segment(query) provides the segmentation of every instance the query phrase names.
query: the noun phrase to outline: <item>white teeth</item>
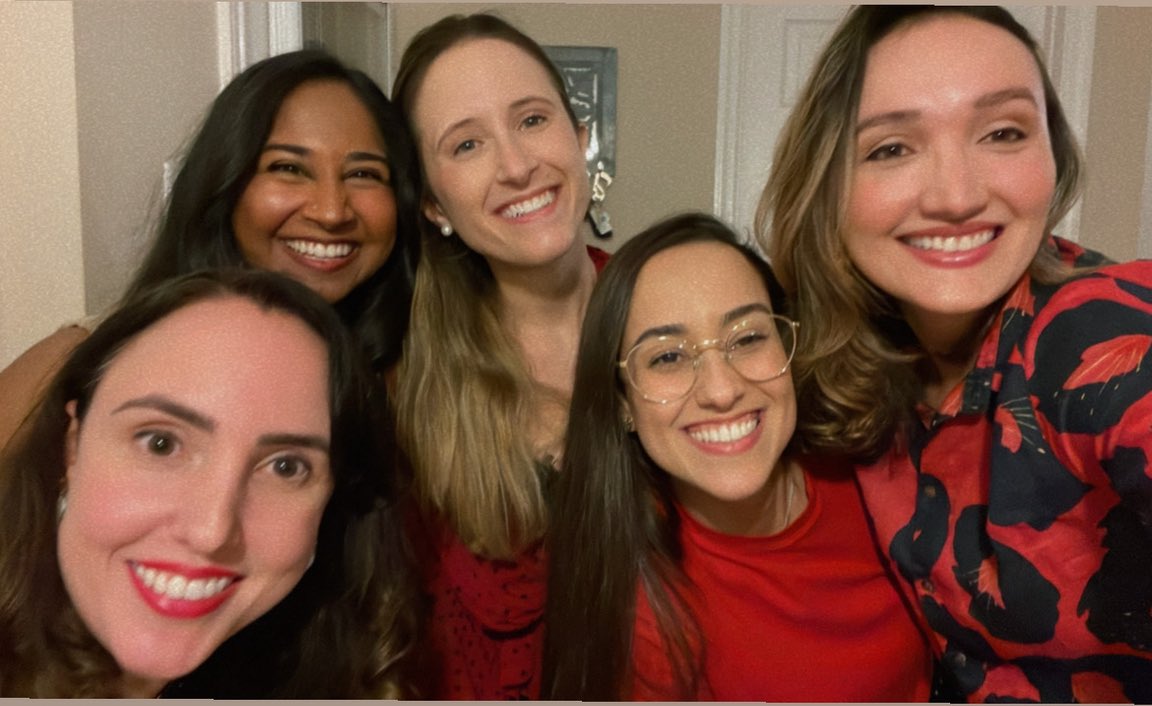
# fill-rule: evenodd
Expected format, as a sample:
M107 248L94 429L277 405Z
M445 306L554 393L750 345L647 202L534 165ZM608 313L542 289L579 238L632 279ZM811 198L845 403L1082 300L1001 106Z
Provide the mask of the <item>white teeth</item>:
M322 259L335 259L348 256L354 249L354 245L347 243L331 243L325 244L309 240L283 240L285 245L296 252L311 258Z
M553 190L548 190L540 195L522 202L517 203L507 207L501 212L504 217L511 218L516 218L533 212L545 207L554 201L555 196Z
M199 600L208 598L218 594L230 585L234 579L223 577L219 577L211 579L190 579L186 577L136 565L133 571L145 586L158 595L177 600Z
M745 438L755 430L759 422L758 418L753 417L744 421L728 424L696 428L689 432L691 437L695 440L702 443L731 443Z
M977 233L956 237L946 237L936 236L908 238L906 242L913 247L924 250L930 250L944 252L964 252L981 246L989 242L994 236L994 228Z

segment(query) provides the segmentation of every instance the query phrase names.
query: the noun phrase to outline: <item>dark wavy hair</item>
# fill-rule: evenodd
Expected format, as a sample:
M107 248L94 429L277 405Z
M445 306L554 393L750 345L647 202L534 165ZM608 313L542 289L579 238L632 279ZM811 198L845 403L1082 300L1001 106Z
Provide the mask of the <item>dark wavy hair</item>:
M258 166L259 158L283 101L294 90L308 81L337 81L348 85L373 117L384 142L396 207L396 241L386 263L335 305L342 318L356 334L378 371L391 367L398 358L409 315L415 267L419 256L417 187L419 176L417 157L403 117L374 82L363 72L348 67L323 50L303 50L277 55L253 64L233 79L217 97L187 149L156 231L154 241L124 295L125 300L164 279L202 269L246 266L232 228L232 213Z
M66 402L76 400L76 417L82 421L106 370L129 342L171 313L195 303L225 297L242 297L265 309L286 313L303 322L323 341L327 351L333 493L323 513L314 562L294 590L269 613L234 636L198 671L170 686L172 695L231 697L307 696L312 698L365 697L386 693L415 634L410 618L415 584L407 554L399 544L400 522L394 510L396 490L390 458L388 409L360 348L329 305L304 285L271 272L233 269L190 274L131 296L76 348L58 372L21 439L0 457L0 688L0 696L107 697L121 672L112 657L89 633L70 601L57 564L56 503L65 472ZM392 647L376 633L390 611L399 617L387 626Z
M689 212L658 222L625 243L603 269L589 302L581 334L563 466L556 479L552 523L546 540L550 559L543 672L543 698L571 700L622 700L632 675L630 660L638 586L643 588L656 617L660 633L680 681L681 699L692 700L697 693L700 635L697 623L682 596L690 588L680 566L679 520L669 476L650 459L636 434L628 433L623 424L625 389L618 363L636 281L643 266L659 253L687 243L710 242L726 245L741 253L765 283L774 311L788 314L786 298L769 265L725 224L710 215Z

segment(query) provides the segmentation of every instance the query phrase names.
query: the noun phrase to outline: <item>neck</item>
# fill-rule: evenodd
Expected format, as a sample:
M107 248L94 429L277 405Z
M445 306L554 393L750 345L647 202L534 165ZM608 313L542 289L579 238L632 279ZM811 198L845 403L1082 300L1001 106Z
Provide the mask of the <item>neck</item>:
M145 677L124 672L120 680L120 694L122 698L145 698L150 699L157 698L167 684L167 680Z
M718 499L683 483L674 481L675 494L681 505L700 523L716 532L736 536L768 536L780 533L792 525L807 507L808 501L803 467L791 457L781 458L760 491L747 498L736 501Z
M925 355L917 370L917 374L921 382L923 402L937 409L949 392L959 384L972 369L990 326L994 320L999 309L997 304L987 309L944 317L940 316L926 317L915 312L905 312L906 320L916 336Z
M544 386L566 394L571 390L578 341L585 310L596 279L595 269L582 244L558 261L545 267L514 270L493 268L498 287L501 323L519 348L533 379Z
M532 423L527 432L536 456L558 459L562 451L563 432L567 424L568 408L575 372L576 357L583 318L596 278L595 267L582 243L557 261L544 267L516 269L493 267L499 294L499 314L502 325L516 346L529 375L540 389L532 402Z
M515 325L523 321L547 320L559 312L570 311L575 307L582 311L595 280L595 268L587 254L585 247L580 241L571 249L552 263L535 267L515 267L500 263L489 261L497 287L501 317L514 333Z

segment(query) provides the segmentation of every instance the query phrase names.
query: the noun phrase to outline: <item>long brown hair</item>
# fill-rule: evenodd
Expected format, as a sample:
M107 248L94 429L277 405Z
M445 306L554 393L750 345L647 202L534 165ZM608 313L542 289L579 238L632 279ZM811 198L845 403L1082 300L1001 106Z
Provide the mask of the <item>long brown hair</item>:
M397 542L401 531L395 496L385 404L377 396L366 361L332 308L304 285L273 273L253 270L228 270L190 274L138 292L113 313L76 348L55 378L22 437L0 457L0 697L112 697L122 670L90 633L70 601L57 565L57 503L65 472L66 403L75 400L77 418L82 420L108 366L131 340L173 312L200 301L229 296L243 297L266 309L285 312L309 326L327 348L332 464L334 490L322 516L314 563L290 594L266 615L239 632L194 673L170 685L165 695L240 698L262 697L363 698L391 695L407 678L400 674L415 637L414 610L416 585L410 562Z
M399 436L415 468L415 487L423 503L443 517L471 550L487 557L509 558L542 536L548 521L538 465L525 431L532 427L536 402L552 394L533 381L517 346L502 324L494 277L486 260L456 237L441 237L438 227L422 215L422 259L417 271L411 323L399 371L396 398ZM416 135L419 130L412 124L414 104L429 66L448 48L479 38L499 39L523 50L546 69L575 130L577 126L562 78L538 44L503 20L488 14L449 15L418 33L405 50L392 93ZM425 178L424 199L430 198Z
M1068 212L1078 195L1082 167L1077 145L1034 39L1006 10L998 7L883 5L852 8L823 50L778 140L772 169L758 206L755 231L803 321L794 369L799 405L807 411L798 422L798 435L807 450L847 453L867 461L883 452L909 420L920 387L911 364L918 357L905 349L908 335L890 299L869 283L851 262L841 241L856 119L868 54L873 46L896 29L925 18L951 12L1001 27L1017 38L1033 55L1042 77L1051 147L1056 166L1056 187L1048 215L1049 229ZM1049 244L1040 247L1028 272L1042 282L1058 281L1069 274Z
M684 593L693 589L680 568L679 518L668 474L651 461L637 435L627 431L623 423L625 392L617 364L636 280L642 267L657 253L691 242L723 243L739 251L762 277L776 311L787 312L783 292L766 261L740 241L730 228L708 214L687 213L656 223L623 245L604 269L589 302L582 330L564 462L555 487L553 525L546 541L550 557L543 681L544 699L622 700L633 676L630 661L638 586L645 592L679 681L679 700L697 698L701 642L696 618L688 608Z

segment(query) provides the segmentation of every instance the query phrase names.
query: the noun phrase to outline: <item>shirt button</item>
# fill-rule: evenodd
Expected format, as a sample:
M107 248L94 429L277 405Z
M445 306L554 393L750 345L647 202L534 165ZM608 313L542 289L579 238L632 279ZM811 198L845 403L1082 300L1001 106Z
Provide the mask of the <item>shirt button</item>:
M937 490L935 486L929 485L924 488L924 495L929 498L935 498L937 494Z
M929 579L923 579L920 583L923 591L929 594L934 594L935 591L933 582Z
M951 656L951 661L954 667L958 668L962 668L966 666L966 655L963 653L956 653Z

